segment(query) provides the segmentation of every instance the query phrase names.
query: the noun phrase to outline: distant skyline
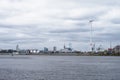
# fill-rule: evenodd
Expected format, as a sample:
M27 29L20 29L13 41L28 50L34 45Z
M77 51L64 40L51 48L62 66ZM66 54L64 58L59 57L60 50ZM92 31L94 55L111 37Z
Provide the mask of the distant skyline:
M101 44L105 49L109 47L111 41L113 47L118 44L120 44L120 1L118 0L0 0L0 48L15 48L18 43L20 46L20 48L24 48L27 49L32 48L43 49L43 47L48 47L49 49L53 49L53 46L56 46L58 50L59 49L63 48L64 44L66 44L66 46L69 46L69 43L72 43L72 48L76 49L74 50L79 50L86 51L90 50L90 25L89 20L94 20L93 25L93 40L95 43L97 48Z

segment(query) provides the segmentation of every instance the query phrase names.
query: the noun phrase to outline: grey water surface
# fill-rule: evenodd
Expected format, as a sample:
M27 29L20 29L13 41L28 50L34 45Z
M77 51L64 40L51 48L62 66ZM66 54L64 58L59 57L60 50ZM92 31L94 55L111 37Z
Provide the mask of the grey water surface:
M28 55L24 56L17 55L13 56L7 55L0 55L0 80L120 80L120 57L110 56L30 56Z

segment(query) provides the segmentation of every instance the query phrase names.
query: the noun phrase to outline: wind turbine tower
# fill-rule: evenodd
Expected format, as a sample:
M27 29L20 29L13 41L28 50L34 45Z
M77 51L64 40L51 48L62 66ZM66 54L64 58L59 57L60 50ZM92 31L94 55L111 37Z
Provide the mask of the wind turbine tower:
M89 20L90 26L91 27L90 32L90 49L92 53L94 50L94 46L95 44L93 42L93 24L94 20Z

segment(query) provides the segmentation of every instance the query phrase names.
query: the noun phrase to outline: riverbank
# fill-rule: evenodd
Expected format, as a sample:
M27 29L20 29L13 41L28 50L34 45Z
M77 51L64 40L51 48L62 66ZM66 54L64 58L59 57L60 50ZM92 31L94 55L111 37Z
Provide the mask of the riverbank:
M32 54L28 54L22 53L23 54L15 53L0 53L0 55L13 55L11 56L18 55L32 55L45 56L120 56L120 53L41 53L37 54L39 53L35 54L36 53Z

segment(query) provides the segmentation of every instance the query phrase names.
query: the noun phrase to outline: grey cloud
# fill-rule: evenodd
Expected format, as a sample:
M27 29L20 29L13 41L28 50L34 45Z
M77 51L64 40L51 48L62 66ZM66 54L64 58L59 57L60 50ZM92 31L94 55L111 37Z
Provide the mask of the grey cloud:
M67 34L72 33L77 33L84 32L88 32L89 30L90 29L80 28L82 29L77 29L65 30L58 30L50 31L50 33L69 33Z
M111 22L115 24L120 24L120 18L116 18L118 19L112 19Z
M29 44L33 45L36 44L43 43L47 43L44 45L42 45L42 47L47 46L45 45L51 46L51 44L57 44L60 40L64 42L71 42L75 43L76 42L75 48L80 48L78 44L80 43L84 44L89 43L90 37L90 26L88 22L91 19L93 19L100 24L97 24L97 22L94 26L93 24L95 36L94 34L93 39L96 42L101 42L105 40L107 41L111 40L115 42L118 41L120 41L120 37L119 36L120 32L118 31L120 22L119 15L118 18L114 18L114 15L112 19L107 17L106 18L104 22L104 16L101 20L100 16L101 17L108 14L109 10L110 12L112 7L113 10L117 4L118 9L119 8L120 2L119 0L106 0L102 1L94 0L68 0L70 1L64 0L56 1L54 0L48 2L52 2L46 5L40 6L37 3L37 8L35 3L32 4L32 1L34 2L41 3L41 0L26 0L27 1L21 0L6 0L8 4L8 7L7 5L2 8L0 4L0 8L1 9L0 16L0 45L4 46L5 47L11 47L7 45L23 44L29 47ZM88 13L78 14L76 17L76 14L72 14L71 11L74 10L75 10L77 14L77 10L81 9L83 9L84 12L84 9L88 10ZM17 3L21 2L18 8L16 5L16 1ZM13 4L15 6L10 7L9 2ZM57 42L51 43L52 40L59 41ZM25 8L20 6L25 3ZM29 8L29 6L35 7L33 9ZM99 7L102 7L102 9L99 9ZM95 9L91 11L92 8L94 8ZM52 4L54 3L57 5L54 5ZM38 46L40 45L36 45L34 46ZM59 6L57 6L58 3ZM16 8L13 7L16 6ZM82 12L83 11L79 12L82 13ZM65 22L69 21L68 22L68 23ZM118 27L118 29L115 28ZM61 44L58 45L61 46ZM49 7L52 6L54 7ZM105 26L110 26L108 27ZM30 5L29 2L30 1ZM44 13L45 11L45 15ZM108 30L108 34L107 32Z
M68 20L81 21L93 19L94 20L98 20L98 17L103 14L98 13L100 14L96 13L92 13L94 14L88 14L84 16L80 17L78 16L77 18L73 17L69 17L64 19Z
M23 43L21 44L26 43L42 43L47 41L47 39L43 38L24 38L20 39L22 38L18 39L20 38L14 38L16 37L11 38L7 37L8 38L4 38L0 40L0 42L5 43L11 44L12 43L17 43L15 44L19 43Z
M120 3L120 1L118 0L106 0L102 1L94 0L83 0L85 1L81 0L75 0L74 1L86 3L87 5L87 3L92 4L103 5L101 4L106 5L119 5ZM72 0L70 0L72 1L74 0Z
M96 37L96 41L120 41L120 36L119 38L120 32L112 33L108 33L110 32L106 33L102 33L97 35Z

